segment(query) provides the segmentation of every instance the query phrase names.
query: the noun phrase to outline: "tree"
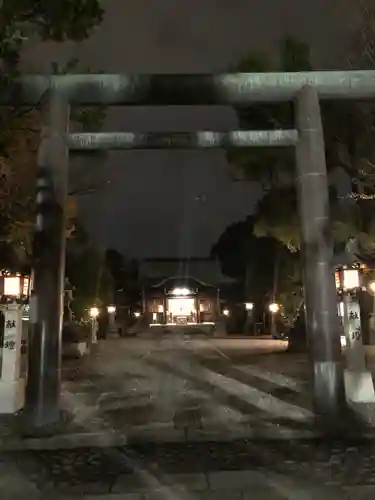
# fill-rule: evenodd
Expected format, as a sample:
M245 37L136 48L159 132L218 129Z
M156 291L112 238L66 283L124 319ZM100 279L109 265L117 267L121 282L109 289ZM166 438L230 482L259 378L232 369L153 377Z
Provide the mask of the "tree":
M34 222L34 193L36 166L36 154L40 131L40 116L37 110L26 108L3 107L0 111L0 198L1 222L0 239L3 245L10 245L21 257L30 253ZM20 71L19 65L20 55L24 44L30 37L61 42L67 40L80 41L90 36L95 27L101 22L103 13L98 0L64 0L57 2L51 2L47 0L2 0L0 10L0 62L2 73L0 80L0 89L10 84ZM103 119L105 111L101 108L73 109L73 121L81 127L98 127ZM59 68L53 64L52 73L71 72L83 72L77 60L69 61L65 68ZM70 198L67 226L68 235L71 231L76 211L76 201ZM72 180L72 191L76 194L84 191L81 180L77 181L77 175Z
M360 242L367 242L375 236L372 231L373 223L375 184L374 153L375 109L373 103L364 102L340 101L327 102L321 102L328 172L341 168L352 182L352 192L347 194L347 203L336 196L331 196L331 208L334 235L338 238L337 243L349 236L357 235ZM228 160L243 173L242 177L260 182L265 193L271 193L265 208L265 203L258 204L260 209L266 208L267 220L260 219L257 234L268 234L279 238L292 249L296 246L298 235L294 186L294 152L290 149L257 149L250 152L246 150L228 151ZM309 47L302 42L289 37L281 43L279 56L276 62L266 55L258 54L251 54L238 64L238 71L307 71L312 69L309 54ZM236 109L241 127L249 129L269 129L293 127L293 106L287 102L276 105L263 104ZM272 199L276 201L279 196L286 200L280 214L280 206L277 202L273 204L275 223L269 225ZM283 228L280 224L281 218L287 223Z
M52 40L58 42L63 42L68 40L79 41L87 39L101 22L104 13L99 0L63 0L53 3L48 0L2 0L0 8L1 30L0 34L3 58L9 62L19 61L19 54L22 43L26 37L37 37L44 41Z
M342 11L344 23L349 26L349 46L345 48L345 53L349 67L352 69L374 69L375 65L375 6L371 0L345 0Z
M338 247L353 236L370 248L373 237L373 216L368 204L353 203L357 198L361 198L375 192L373 161L374 148L373 134L375 122L373 108L366 103L340 102L321 102L325 138L327 165L329 171L342 167L352 181L352 193L348 194L349 201L340 200L332 188L330 195L333 233ZM257 221L254 227L254 235L274 237L279 240L292 252L298 252L300 243L296 192L294 182L294 153L292 149L259 149L249 151L245 150L228 151L228 159L242 174L242 178L258 182L263 186L264 196L257 206ZM287 37L282 41L277 61L263 54L251 54L238 64L237 71L310 71L312 67L310 62L309 47L303 42ZM279 104L258 104L236 109L241 129L285 129L294 127L293 105L289 103ZM301 328L298 333L301 337Z
M73 233L67 245L66 266L66 275L74 289L74 299L72 307L77 318L82 317L89 307L112 304L114 300L115 284L109 266L107 265L106 252L93 246L83 226L78 219Z
M111 274L105 264L105 253L94 247L89 247L77 253L67 255L67 263L66 274L75 290L73 308L75 314L77 318L82 317L85 311L91 306L100 306L113 303L114 297L114 286Z
M300 249L300 237L298 208L296 188L293 184L292 186L283 186L267 192L259 201L256 208L256 212L259 219L254 228L254 234L259 237L267 236L276 238L279 241L291 252L298 252ZM341 203L338 197L336 187L330 186L329 190L331 209L331 227L335 244L335 248L341 250L349 239L356 236L361 242L365 241L360 230L359 224L360 214L355 204L349 204Z
M219 259L224 274L234 278L242 284L243 296L243 301L251 300L257 304L257 308L266 306L271 302L275 300L283 304L285 314L288 318L294 317L300 303L302 295L302 288L299 255L289 252L286 247L275 238L266 236L258 238L254 233L254 228L257 224L256 217L250 216L244 220L231 225L226 229L212 248L211 256Z
M136 303L139 299L140 294L139 269L139 263L134 259L129 259L116 250L112 249L108 249L106 252L106 261L115 285L116 294L115 295L115 299L118 304L130 306Z
M249 245L249 241L253 236L252 234L254 222L254 218L250 216L245 220L229 225L220 236L217 242L211 247L211 257L219 260L222 270L224 274L239 281L245 288L245 280L247 261L247 249Z
M329 172L341 167L352 181L352 193L348 193L348 198L354 200L359 197L366 197L375 192L373 160L375 150L373 144L375 117L373 108L366 103L335 101L321 103L325 137L327 164ZM288 205L292 206L291 202L295 196L292 186L294 185L294 152L292 148L258 148L250 152L246 149L228 151L229 162L242 173L244 178L261 183L265 194L273 190L273 198L277 198L276 190L280 189L280 196L287 194ZM238 64L237 70L242 71L308 71L312 69L308 45L288 36L281 42L278 60L274 61L266 55L251 54ZM259 104L236 109L241 128L252 129L294 128L293 105L289 103L275 104ZM355 209L356 214L350 217L351 222L356 221L356 228L348 228L349 233L366 229L363 225L369 210L359 211ZM340 231L343 229L342 218L340 214L342 208L346 216L349 210L334 196L331 201L337 204L332 210L339 221ZM277 230L285 235L292 233L294 237L298 231L289 221L285 231ZM265 232L265 222L260 221L260 234ZM296 223L295 206L289 213ZM293 247L292 239L288 244ZM282 210L286 214L286 206ZM353 203L347 206L354 207Z
M255 148L250 151L245 148L229 150L227 156L229 163L235 167L235 172L239 169L247 180L259 182L265 193L283 183L292 181L294 162L294 152L292 148ZM287 37L281 42L278 60L274 60L267 54L259 52L251 53L242 60L231 70L241 72L259 72L298 71L311 71L309 47L300 41ZM241 106L235 108L239 123L241 129L255 130L288 129L294 128L293 105L288 103L258 103L248 106Z

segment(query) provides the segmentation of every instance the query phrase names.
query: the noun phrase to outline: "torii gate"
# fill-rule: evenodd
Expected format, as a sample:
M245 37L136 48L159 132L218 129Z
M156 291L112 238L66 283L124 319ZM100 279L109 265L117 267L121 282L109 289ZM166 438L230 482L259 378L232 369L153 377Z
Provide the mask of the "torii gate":
M354 71L350 72L319 72L203 75L92 75L26 76L15 82L8 93L1 100L1 104L42 106L43 125L38 159L36 231L34 253L34 291L37 303L35 319L31 328L29 368L25 411L32 425L39 427L56 422L59 417L61 344L65 258L65 240L64 227L68 184L69 150L96 149L203 149L226 147L296 146L296 176L300 214L306 312L307 325L313 361L315 407L318 415L324 415L328 418L340 417L343 388L343 379L340 358L340 337L335 295L335 284L331 266L333 261L333 246L330 228L328 189L324 143L319 99L354 99L375 97L375 71ZM250 131L177 133L109 133L69 134L69 105L153 105L157 106L180 105L244 105L256 102L296 101L295 130Z

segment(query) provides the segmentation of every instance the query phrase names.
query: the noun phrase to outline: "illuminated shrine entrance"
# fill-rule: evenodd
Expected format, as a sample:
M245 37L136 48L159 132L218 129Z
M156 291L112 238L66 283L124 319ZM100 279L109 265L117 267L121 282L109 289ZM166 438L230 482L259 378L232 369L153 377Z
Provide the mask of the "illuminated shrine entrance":
M154 327L170 325L186 325L190 326L199 325L214 325L220 321L221 314L220 297L220 287L233 285L233 280L222 275L219 264L216 260L204 258L193 258L184 260L176 258L167 259L145 259L140 266L140 279L143 285L142 314L146 316L150 326Z
M171 291L170 295L167 299L166 323L171 325L180 324L197 324L197 299L194 295L194 292L186 288L176 288Z

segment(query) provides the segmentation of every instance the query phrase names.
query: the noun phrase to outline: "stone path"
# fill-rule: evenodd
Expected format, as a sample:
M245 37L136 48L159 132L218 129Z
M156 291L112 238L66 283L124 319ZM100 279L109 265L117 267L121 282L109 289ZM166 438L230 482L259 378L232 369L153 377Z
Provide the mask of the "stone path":
M306 360L296 357L288 361L284 343L272 341L260 341L254 345L248 339L230 342L231 349L226 348L225 340L213 342L202 341L186 342L182 339L167 338L157 342L138 340L112 340L101 343L98 352L89 359L65 364L62 400L64 407L71 415L71 421L50 439L17 441L10 423L3 419L0 448L45 448L85 446L106 446L141 441L172 442L272 438L288 439L313 437L317 435L315 428Z
M161 495L150 498L211 498L295 499L350 499L369 499L375 492L375 464L374 443L353 444L318 442L251 442L240 441L232 443L195 443L152 445L148 444L124 447L92 448L80 448L73 450L8 451L6 461L16 464L19 470L18 475L23 474L40 492L43 498L51 498L52 492L58 492L61 498L108 498L129 498L125 495L139 495L134 498L149 498L151 493ZM26 494L17 498L27 498Z
M257 344L246 351L234 342L230 350L223 339L216 343L198 342L187 343L177 339L165 339L159 342L118 340L103 342L97 353L89 359L65 365L64 376L63 401L65 408L73 414L72 419L53 436L46 438L15 439L11 420L3 419L0 458L0 498L10 500L29 498L65 500L75 498L96 500L200 499L204 500L243 499L292 500L374 498L375 488L375 440L329 441L318 439L314 429L306 360L295 358L287 360L288 355L280 353L283 348L281 343ZM276 347L277 352L263 357L262 352Z
M283 435L290 437L290 431L310 437L313 416L309 402L302 406L273 395L268 388L256 388L263 383L260 377L250 380L234 367L230 373L219 366L212 367L204 365L208 359L204 353L201 360L198 353L187 346L175 345L169 339L150 351L145 348L151 344L143 343L143 350L131 349L123 350L123 357L111 352L111 347L118 350L118 344L106 345L107 352L92 363L89 375L65 384L64 401L76 414L75 422L91 432L109 429L111 433L126 434L128 439L167 440L206 439L251 437L263 434L269 436ZM292 391L295 400L304 399L299 392ZM276 383L272 389L281 389ZM105 359L112 360L104 365Z

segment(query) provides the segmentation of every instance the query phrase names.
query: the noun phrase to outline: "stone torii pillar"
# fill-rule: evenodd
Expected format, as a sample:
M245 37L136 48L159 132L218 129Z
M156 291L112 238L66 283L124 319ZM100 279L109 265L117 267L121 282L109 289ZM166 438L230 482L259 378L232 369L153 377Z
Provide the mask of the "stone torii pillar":
M329 199L324 139L318 93L315 87L307 85L298 93L296 101L296 118L299 140L296 147L297 173L296 179L301 227L301 247L303 262L305 302L306 306L306 325L310 351L313 362L313 377L316 415L337 424L337 418L341 416L345 399L340 341L340 328L336 303L336 291L333 270L333 243L329 215Z
M44 96L42 102L42 121L41 141L38 153L37 188L37 208L36 227L33 252L33 289L30 304L30 330L28 376L26 389L25 414L28 426L40 428L57 423L60 415L61 365L61 339L64 304L65 242L66 212L68 187L69 151L64 139L68 130L69 116L69 105L63 96L56 91L50 90Z

